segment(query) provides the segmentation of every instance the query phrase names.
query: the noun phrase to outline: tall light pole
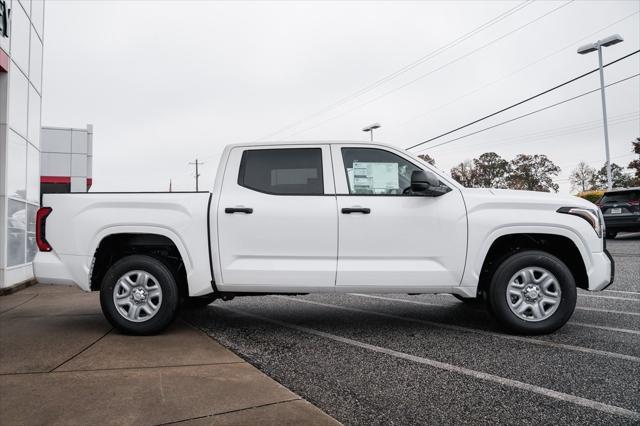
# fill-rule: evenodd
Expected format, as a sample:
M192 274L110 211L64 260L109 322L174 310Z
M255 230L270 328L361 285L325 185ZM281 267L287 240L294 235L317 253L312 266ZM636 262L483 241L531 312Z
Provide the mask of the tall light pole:
M373 130L380 128L382 126L378 123L374 123L362 129L363 132L370 132L370 139L373 143Z
M608 190L612 190L612 180L609 145L607 116L606 107L605 88L603 70L602 48L614 45L623 41L624 40L618 33L605 38L594 43L588 44L578 48L577 53L582 54L590 53L596 51L598 52L600 81L601 87L601 95L603 116L606 160L607 184Z

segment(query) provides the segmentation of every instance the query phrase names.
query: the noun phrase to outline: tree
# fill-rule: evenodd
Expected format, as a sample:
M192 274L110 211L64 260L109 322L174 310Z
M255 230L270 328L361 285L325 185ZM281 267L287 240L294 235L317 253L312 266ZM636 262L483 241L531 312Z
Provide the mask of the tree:
M611 165L612 187L617 188L623 188L633 186L634 177L629 173L625 172L625 169L613 162ZM607 178L606 164L596 173L595 180L595 186L601 188L607 188L608 183Z
M505 160L497 154L493 152L487 152L489 153L484 153L478 158L473 160L473 166L475 173L475 186L490 188L506 188L506 178L510 171L509 162Z
M631 184L634 186L640 186L640 136L634 141L632 141L633 150L635 154L638 154L639 158L633 160L629 163L628 168L632 170L635 170L634 174L635 174L633 183Z
M590 189L593 189L596 174L596 170L592 167L585 163L586 162L581 161L571 172L569 179L572 189L580 192L584 192Z
M428 163L434 166L435 166L435 159L434 159L428 154L421 154L417 157Z
M476 187L476 175L474 167L472 161L466 160L451 169L451 176L462 185L466 187Z
M552 179L560 173L561 169L557 166L545 155L532 155L520 154L510 162L511 171L507 178L508 188L548 192L552 191L557 192L559 187Z

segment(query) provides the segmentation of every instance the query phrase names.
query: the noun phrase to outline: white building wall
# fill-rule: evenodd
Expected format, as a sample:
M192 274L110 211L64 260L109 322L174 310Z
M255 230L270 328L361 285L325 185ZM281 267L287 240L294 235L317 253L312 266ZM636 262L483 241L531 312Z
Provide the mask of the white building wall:
M70 192L87 192L92 183L93 135L93 127L90 123L85 129L50 127L42 127L41 138L41 180L43 184L50 183L70 183Z
M41 101L44 16L44 0L0 0L10 12L7 38L0 33L0 63L7 62L6 70L0 68L0 289L15 285L33 278L31 263L37 249L35 243L35 214L39 206Z

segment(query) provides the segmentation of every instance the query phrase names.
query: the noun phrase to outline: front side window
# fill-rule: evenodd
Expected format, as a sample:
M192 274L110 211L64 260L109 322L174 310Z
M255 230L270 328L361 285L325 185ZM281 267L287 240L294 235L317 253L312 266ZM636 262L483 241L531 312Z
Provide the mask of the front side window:
M370 148L342 148L342 156L350 194L397 195L402 195L411 185L411 176L413 171L423 170L398 155L385 150Z
M322 167L322 148L287 148L285 149L260 149L244 151L241 162L238 185L261 192L278 195L320 195L324 194Z

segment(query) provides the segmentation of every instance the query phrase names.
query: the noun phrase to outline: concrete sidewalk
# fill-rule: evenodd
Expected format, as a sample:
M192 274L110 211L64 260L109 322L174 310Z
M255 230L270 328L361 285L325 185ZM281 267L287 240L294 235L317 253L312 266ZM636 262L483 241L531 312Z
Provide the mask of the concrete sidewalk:
M62 424L94 425L103 424L160 424L178 422L189 425L228 424L291 424L334 425L339 423L267 376L204 334L180 320L162 335L145 337L119 335L102 316L97 293L88 294L72 287L38 285L0 298L0 425Z

